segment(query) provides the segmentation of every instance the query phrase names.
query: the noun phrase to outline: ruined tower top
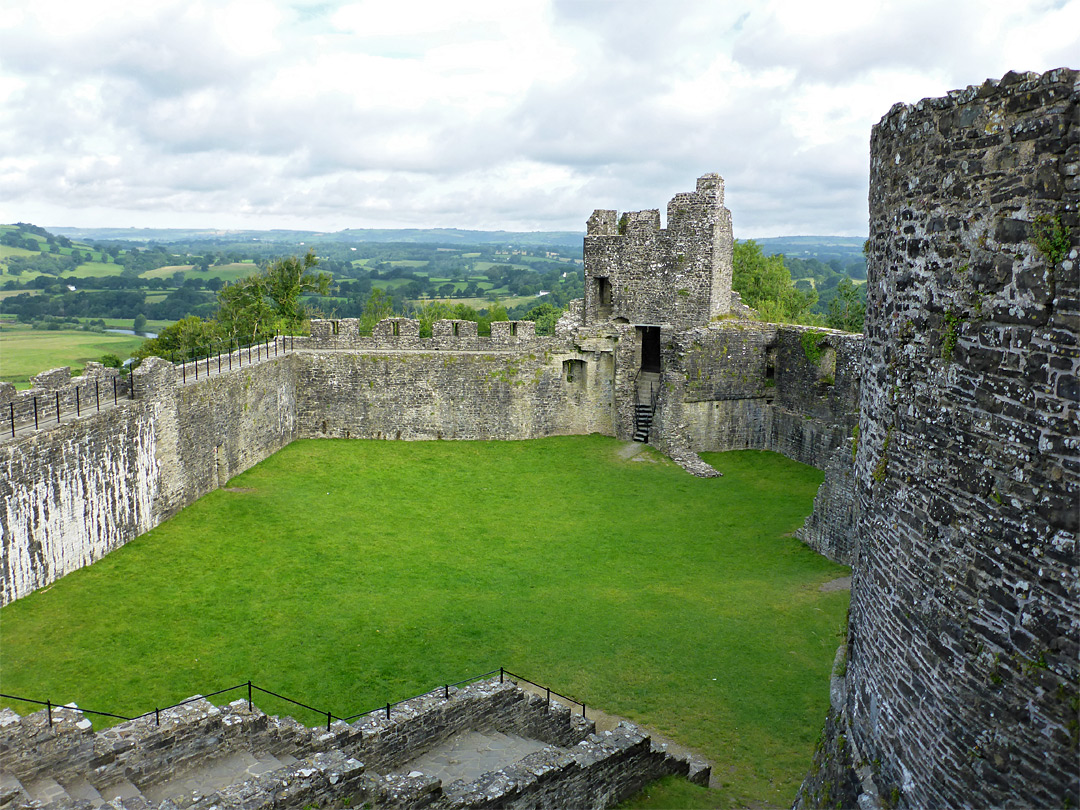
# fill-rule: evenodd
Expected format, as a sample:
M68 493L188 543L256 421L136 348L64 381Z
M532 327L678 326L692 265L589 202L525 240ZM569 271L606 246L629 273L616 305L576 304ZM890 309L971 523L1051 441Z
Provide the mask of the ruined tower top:
M619 214L612 210L596 210L588 221L585 242L585 324L612 321L637 324L666 325L679 329L707 324L713 318L727 313L730 309L732 261L731 214L724 205L724 184L719 174L711 173L698 178L696 191L679 193L668 203L666 228L661 228L658 209Z

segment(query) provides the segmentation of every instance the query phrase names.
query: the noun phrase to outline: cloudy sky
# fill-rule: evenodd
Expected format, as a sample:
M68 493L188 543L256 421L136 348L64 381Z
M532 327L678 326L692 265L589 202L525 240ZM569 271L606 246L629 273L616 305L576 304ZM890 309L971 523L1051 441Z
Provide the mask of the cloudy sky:
M1080 67L1080 0L479 0L394 0L310 2L306 0L0 0L0 222L28 221L43 225L246 228L448 227L521 230L582 229L593 208L658 208L708 170L724 175L737 237L812 234L865 235L869 129L896 101L913 102L1016 70Z

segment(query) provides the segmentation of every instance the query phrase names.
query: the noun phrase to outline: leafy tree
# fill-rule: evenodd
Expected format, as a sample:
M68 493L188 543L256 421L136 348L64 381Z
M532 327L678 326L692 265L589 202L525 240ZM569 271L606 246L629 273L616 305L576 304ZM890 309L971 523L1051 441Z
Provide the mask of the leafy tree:
M555 325L564 311L548 303L543 303L533 307L525 314L524 319L536 322L536 333L539 335L553 335Z
M810 312L817 299L817 294L812 290L800 290L795 288L782 255L765 256L760 246L752 240L736 241L734 245L732 286L742 297L744 303L757 310L763 319L770 322L813 323L816 319Z
M131 356L139 361L148 356L155 355L175 362L210 353L221 345L221 337L216 321L206 321L196 316L188 316L163 329L156 338L146 340Z
M431 337L433 333L432 325L437 320L453 318L453 308L450 304L440 301L430 301L414 310L414 315L420 322L420 337Z
M329 274L311 271L319 263L312 249L301 259L295 256L274 261L260 276L265 278L265 291L271 302L278 318L280 327L285 331L292 332L299 329L306 316L301 296L305 294L315 294L324 296L329 293L332 279Z
M490 323L497 321L508 321L509 317L505 307L500 301L494 301L489 307L478 319L478 333L481 335L490 335Z
M134 319L133 326L133 330L136 334L140 334L146 330L147 318L143 313L138 313Z
M215 317L221 334L228 342L247 342L266 333L273 331L274 312L266 298L264 281L258 276L252 276L227 285L218 291L218 310Z
M850 279L845 278L838 283L836 296L830 301L826 323L829 327L850 332L863 332L865 313L865 285L856 286Z
M122 367L122 361L118 355L111 353L107 353L102 355L99 361L104 366L118 369Z
M370 334L375 324L384 319L393 316L394 312L392 299L381 289L372 289L360 319L359 328L362 333Z

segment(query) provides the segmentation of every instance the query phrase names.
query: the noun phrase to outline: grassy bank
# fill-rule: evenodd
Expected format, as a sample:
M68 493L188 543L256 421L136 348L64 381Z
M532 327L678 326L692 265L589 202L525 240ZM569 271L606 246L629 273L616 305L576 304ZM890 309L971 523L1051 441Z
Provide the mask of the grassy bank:
M44 370L62 366L71 366L73 375L79 374L87 361L98 361L104 353L113 353L124 359L142 343L142 338L136 336L74 330L36 330L26 326L4 322L0 327L0 381L11 382L18 388L27 388L31 377Z
M789 804L806 769L828 705L828 673L847 603L847 592L820 592L821 583L846 573L789 536L809 511L822 473L773 454L749 451L706 456L725 476L710 480L695 479L649 450L633 461L620 457L621 442L593 435L522 442L387 442L330 440L296 442L116 553L0 611L3 691L132 714L249 679L340 714L356 712L502 665L600 708L650 725L713 759L724 789L668 796L680 805ZM264 710L294 713L267 700Z

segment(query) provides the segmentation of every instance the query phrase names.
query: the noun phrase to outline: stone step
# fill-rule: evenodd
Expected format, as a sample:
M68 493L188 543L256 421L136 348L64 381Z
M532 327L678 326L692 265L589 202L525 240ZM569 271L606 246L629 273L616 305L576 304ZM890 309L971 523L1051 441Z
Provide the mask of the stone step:
M6 808L12 806L19 806L30 801L30 797L23 785L12 773L0 772L0 808Z
M46 775L27 781L24 786L27 793L32 800L39 802L43 805L47 805L56 802L70 801L71 797L64 788L52 778Z
M70 779L66 779L63 784L64 788L73 800L77 800L87 801L94 807L99 807L103 805L105 801L100 792L83 776L77 776Z
M156 803L183 797L206 796L230 786L282 769L298 761L295 757L287 754L275 755L265 751L253 752L241 749L204 762L169 780L145 787L143 791L147 798Z
M98 788L99 794L105 802L110 802L118 799L123 802L133 799L141 799L146 801L144 794L132 783L126 780L122 780L105 787Z

